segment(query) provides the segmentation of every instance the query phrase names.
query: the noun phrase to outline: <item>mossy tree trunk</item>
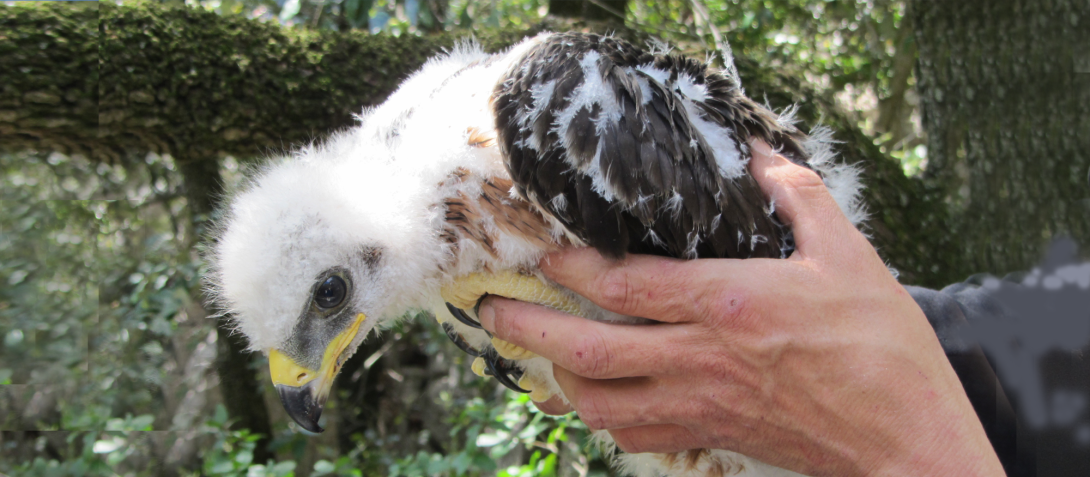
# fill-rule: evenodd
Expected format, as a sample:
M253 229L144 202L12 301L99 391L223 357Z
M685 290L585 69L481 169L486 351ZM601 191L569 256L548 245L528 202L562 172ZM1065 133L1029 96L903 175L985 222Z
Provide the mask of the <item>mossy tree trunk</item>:
M233 332L226 316L217 320L217 352L215 368L219 378L219 385L225 406L233 421L232 427L236 429L246 429L263 436L254 450L254 462L265 462L272 457L267 446L273 436L268 411L262 393L262 388L257 381L252 357L245 352L246 344L242 336ZM191 149L175 157L176 164L183 177L188 210L195 235L207 239L209 226L217 205L214 199L222 196L224 190L219 162L215 156L189 155L196 149ZM209 302L203 292L197 291L203 303Z
M949 206L950 244L964 260L959 266L967 271L999 273L1028 269L1040 260L1050 238L1063 234L1073 236L1087 251L1090 246L1090 191L1087 174L1090 167L1090 3L1083 0L1001 0L941 1L917 0L910 3L919 52L918 74L924 122L928 135L928 161L925 182L933 196L940 198Z

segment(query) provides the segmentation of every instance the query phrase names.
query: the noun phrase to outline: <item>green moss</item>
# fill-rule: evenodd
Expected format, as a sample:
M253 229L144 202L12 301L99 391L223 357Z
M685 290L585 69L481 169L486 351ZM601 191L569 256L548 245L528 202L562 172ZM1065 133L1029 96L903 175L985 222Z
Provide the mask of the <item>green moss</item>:
M0 9L0 135L7 147L20 148L42 142L41 136L55 136L54 143L75 144L93 140L97 118L97 95L98 77L97 62L98 10L94 4L67 5L50 2L30 2Z

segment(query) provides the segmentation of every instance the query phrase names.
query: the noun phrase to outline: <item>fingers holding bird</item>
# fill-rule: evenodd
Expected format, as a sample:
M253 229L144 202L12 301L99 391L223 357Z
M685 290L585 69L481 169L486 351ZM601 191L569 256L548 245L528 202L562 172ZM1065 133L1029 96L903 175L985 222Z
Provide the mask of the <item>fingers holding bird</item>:
M582 421L593 429L616 430L670 424L690 424L701 419L706 402L693 392L695 388L672 376L660 377L635 377L615 379L592 379L580 376L554 364L553 373L554 377Z
M564 314L548 308L491 296L481 304L481 324L500 338L528 349L554 362L553 375L570 404L556 398L538 404L539 409L550 414L564 414L574 409L591 428L610 430L636 428L646 429L666 423L695 422L703 419L704 409L715 408L695 392L697 388L677 377L691 375L693 368L706 367L708 363L684 357L700 356L709 343L706 333L700 333L699 324L686 323L676 324L636 325L597 322ZM625 431L638 449L644 431ZM693 396L678 399L681 389L693 389Z
M599 379L666 375L677 371L681 363L671 359L672 349L680 343L698 341L687 327L672 324L644 325L597 322L573 316L541 306L490 296L482 304L480 311L481 325L498 337L542 356L562 367L586 378Z
M607 259L593 248L567 250L549 255L538 263L543 272L551 279L608 310L625 315L641 317L667 323L678 323L695 321L706 314L705 304L711 301L702 293L709 288L701 285L709 279L707 267L699 261L689 261L642 255L629 255L621 261Z
M687 428L676 424L658 424L609 430L609 432L618 448L624 452L633 454L653 452L665 454L679 452L691 449L699 449L707 446L705 440L700 438Z

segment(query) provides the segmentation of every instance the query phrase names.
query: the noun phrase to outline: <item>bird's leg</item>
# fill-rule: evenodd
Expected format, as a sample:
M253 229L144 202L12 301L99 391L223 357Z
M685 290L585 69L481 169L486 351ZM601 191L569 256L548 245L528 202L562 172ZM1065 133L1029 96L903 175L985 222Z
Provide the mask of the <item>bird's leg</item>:
M493 273L473 273L456 278L453 282L443 287L440 292L445 301L455 307L464 310L470 309L477 310L481 297L489 294L549 307L573 315L582 315L581 307L560 289L544 282L535 276L523 274L513 270L506 270Z
M453 317L464 324L480 329L479 322L470 318L464 310L473 309L475 315L481 300L488 295L495 295L507 298L546 306L570 314L581 315L581 308L561 290L542 281L536 277L522 274L512 270L506 270L490 274L482 273L470 274L457 278L453 283L442 288L441 293ZM493 337L492 343L502 357L516 360L533 358L534 354L522 348Z
M479 316L479 306L488 294L545 306L574 315L582 315L581 307L562 290L543 281L534 276L523 274L513 270L507 270L494 273L475 273L460 277L441 289L441 294L452 317L459 322L476 329L482 329L479 323L465 310L472 310L472 315ZM533 401L542 402L551 397L548 384L539 377L524 374L512 361L535 358L535 354L521 347L489 335L495 352L482 354L473 361L473 371L480 376L492 375L507 387L520 392L530 392Z

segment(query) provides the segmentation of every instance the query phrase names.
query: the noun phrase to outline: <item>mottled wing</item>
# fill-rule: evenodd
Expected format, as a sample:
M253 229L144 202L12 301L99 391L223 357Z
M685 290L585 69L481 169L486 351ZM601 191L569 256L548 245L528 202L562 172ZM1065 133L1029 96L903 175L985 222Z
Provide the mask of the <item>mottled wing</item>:
M804 136L792 127L779 125L774 114L745 97L735 79L681 56L653 55L620 40L595 35L568 33L549 36L525 54L497 86L493 98L499 143L517 192L563 223L569 231L607 256L622 257L626 253L646 253L677 257L786 257L793 249L790 232L780 225L746 166L749 155L747 139L759 137L803 165L807 158L799 144Z

